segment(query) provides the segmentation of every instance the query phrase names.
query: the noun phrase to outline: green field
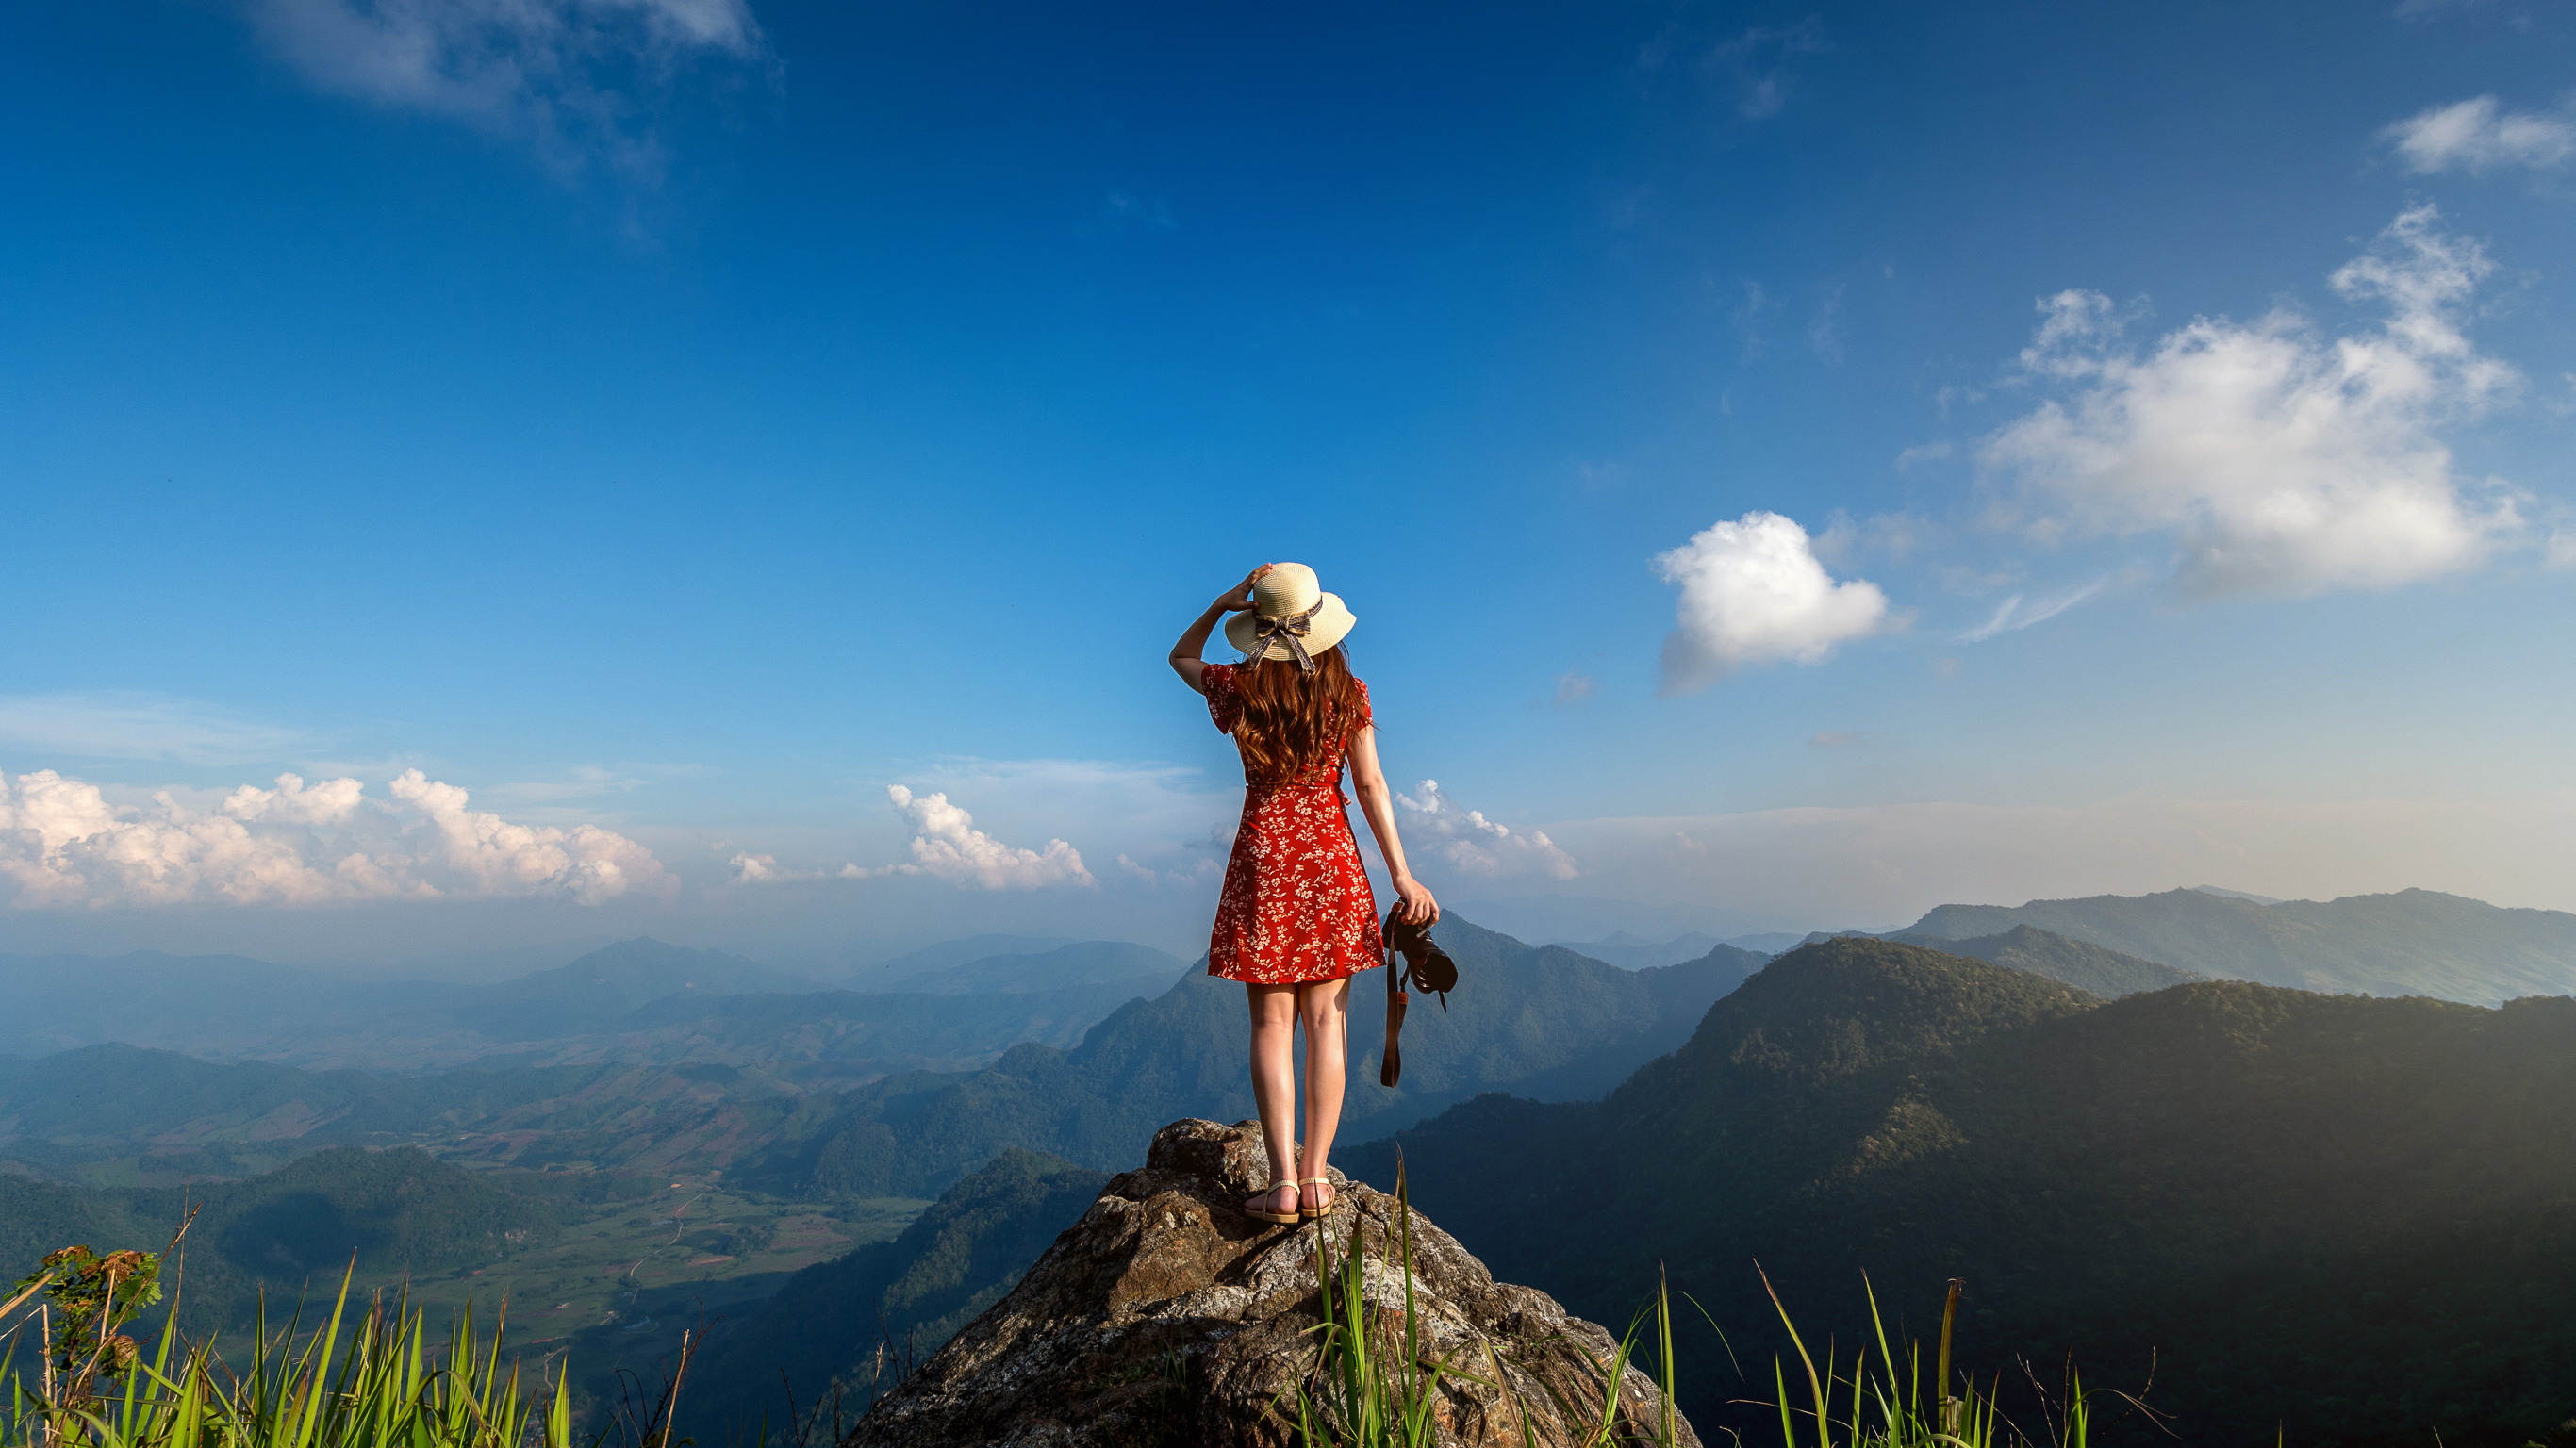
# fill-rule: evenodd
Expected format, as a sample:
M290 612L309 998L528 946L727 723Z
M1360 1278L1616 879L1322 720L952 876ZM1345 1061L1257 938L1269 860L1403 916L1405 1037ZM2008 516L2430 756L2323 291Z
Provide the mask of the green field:
M710 1316L763 1299L787 1274L866 1244L893 1238L931 1203L901 1198L818 1202L731 1191L704 1177L678 1179L653 1196L610 1204L593 1217L569 1223L553 1241L514 1252L499 1263L409 1282L414 1301L433 1310L461 1308L470 1297L481 1313L507 1301L513 1345L526 1347L611 1323L659 1339L659 1321L702 1300Z

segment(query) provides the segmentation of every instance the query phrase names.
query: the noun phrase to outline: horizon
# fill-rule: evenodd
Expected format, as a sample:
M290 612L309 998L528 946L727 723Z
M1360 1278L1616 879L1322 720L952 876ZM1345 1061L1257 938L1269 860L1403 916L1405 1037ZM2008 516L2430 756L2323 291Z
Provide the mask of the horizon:
M648 931L630 936L587 936L527 942L499 948L469 949L377 957L257 957L234 951L172 951L144 945L117 952L6 950L0 958L66 957L107 960L140 955L171 959L242 959L325 974L351 972L370 980L443 982L464 985L497 983L564 967L618 946L642 943L717 954L807 977L831 990L836 975L863 971L947 946L985 940L1006 941L978 959L1036 955L1088 944L1137 944L1194 965L1204 965L1205 951L1185 941L1176 946L1122 937L1083 937L987 932L966 936L919 935L886 940L818 940L746 946L723 938L665 939ZM2325 905L2427 892L2417 889L2318 898L2274 898L2205 883L2135 896L2106 895L2006 902L1947 901L1903 922L1740 930L1722 923L1728 912L1548 893L1513 902L1477 901L1443 907L1445 917L1530 945L1660 947L1697 939L1777 955L1785 951L1747 943L1784 937L1794 942L1844 935L1889 936L1907 933L1944 908L2001 909L2190 893L2240 900L2258 906ZM1598 934L1585 933L1610 920L1663 920L1662 927L1614 924ZM2471 897L2444 895L2493 909L2514 909ZM1513 920L1537 926L1520 930L1495 922Z
M641 935L781 960L997 932L1125 939L1196 955L1237 806L1235 758L1159 651L1258 559L1308 561L1350 605L1409 851L1444 902L1612 899L1638 919L1736 921L1720 936L1884 926L1938 907L2222 887L2287 900L2431 889L2508 907L2576 911L2576 677L2549 667L2576 626L2576 335L2565 328L2576 20L2506 5L1913 9L1677 5L1212 15L1182 7L900 15L777 0L540 1L507 9L152 2L131 13L62 6L14 16L0 62L25 225L0 238L23 646L0 693L0 931L10 952L223 954L369 964Z

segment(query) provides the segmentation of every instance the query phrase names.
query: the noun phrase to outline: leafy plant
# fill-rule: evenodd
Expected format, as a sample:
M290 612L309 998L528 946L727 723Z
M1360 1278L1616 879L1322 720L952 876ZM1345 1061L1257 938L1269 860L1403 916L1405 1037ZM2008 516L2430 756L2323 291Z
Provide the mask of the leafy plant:
M160 1300L159 1255L127 1250L101 1255L81 1244L47 1254L36 1273L16 1283L17 1293L0 1311L0 1319L41 1293L39 1312L42 1400L55 1410L87 1410L98 1405L97 1386L131 1375L140 1356L134 1341L120 1331L136 1313Z

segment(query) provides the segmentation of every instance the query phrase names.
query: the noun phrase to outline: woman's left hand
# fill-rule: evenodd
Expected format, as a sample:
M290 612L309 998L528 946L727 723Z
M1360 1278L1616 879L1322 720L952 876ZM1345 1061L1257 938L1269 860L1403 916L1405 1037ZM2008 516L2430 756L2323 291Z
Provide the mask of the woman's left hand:
M1254 608L1252 593L1255 583L1275 566L1266 562L1248 574L1238 586L1217 600L1216 607L1225 612L1240 612Z
M1440 917L1440 909L1432 892L1408 875L1397 879L1392 883L1401 903L1401 917L1408 922L1426 925L1436 924Z

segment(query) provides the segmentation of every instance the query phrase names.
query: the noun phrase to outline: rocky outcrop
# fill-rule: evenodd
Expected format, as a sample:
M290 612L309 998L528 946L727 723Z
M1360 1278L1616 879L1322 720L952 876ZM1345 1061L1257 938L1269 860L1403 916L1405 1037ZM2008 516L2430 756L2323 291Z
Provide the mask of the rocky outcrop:
M1016 1286L872 1409L841 1448L939 1448L972 1443L1023 1448L1159 1444L1296 1445L1301 1392L1330 1409L1321 1364L1318 1248L1333 1262L1357 1244L1372 1341L1401 1372L1406 1321L1395 1199L1334 1173L1339 1199L1327 1220L1294 1228L1257 1223L1236 1208L1269 1179L1260 1125L1182 1120L1157 1133L1144 1168L1112 1178L1078 1224L1064 1232ZM1602 1327L1571 1316L1543 1292L1499 1282L1455 1240L1416 1213L1410 1220L1417 1365L1449 1364L1433 1410L1440 1445L1570 1445L1596 1442L1616 1343ZM1665 1405L1652 1382L1632 1372L1620 1378L1611 1443L1657 1442ZM1675 1413L1671 1442L1697 1448L1697 1437Z

